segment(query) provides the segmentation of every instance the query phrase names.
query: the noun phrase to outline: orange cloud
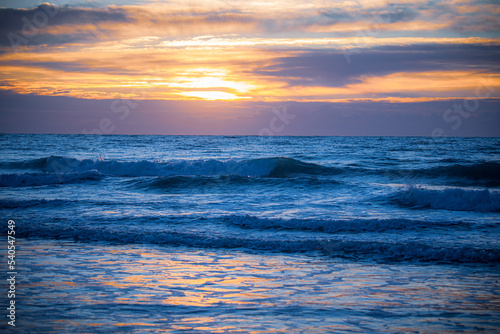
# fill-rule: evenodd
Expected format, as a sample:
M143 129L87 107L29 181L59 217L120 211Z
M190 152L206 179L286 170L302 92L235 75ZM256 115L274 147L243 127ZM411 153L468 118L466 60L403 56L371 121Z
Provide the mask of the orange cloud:
M482 6L475 1L463 2L442 1L440 9L427 6L427 1L398 1L397 5L389 6L386 0L366 0L335 2L327 1L303 2L294 0L245 2L237 1L228 2L223 0L190 2L175 0L165 4L156 1L148 5L134 6L110 6L101 8L54 7L45 4L29 10L17 10L0 8L0 17L9 18L0 24L0 44L8 52L12 52L12 32L24 41L17 46L23 51L29 45L69 45L77 43L101 42L122 43L126 40L134 47L158 46L161 42L170 47L180 43L187 47L187 41L202 36L213 35L211 47L218 47L227 43L246 45L279 38L282 45L305 45L314 40L326 40L315 44L328 44L327 39L350 37L355 34L364 38L386 38L400 32L403 36L410 32L433 32L433 36L446 36L450 29L457 32L464 31L486 32L498 30L496 14L500 13L500 6L492 4ZM36 12L44 14L48 8L56 14L39 27L36 34L28 38L22 37L23 25L22 17L33 17ZM226 36L231 33L234 38L230 42ZM158 40L143 40L147 36Z
M13 90L22 94L61 95L83 98L102 99L106 98L173 99L185 98L190 99L223 100L248 99L259 101L326 101L369 98L376 99L397 95L401 99L411 99L460 97L486 82L492 87L500 88L500 74L488 74L467 70L455 71L400 72L379 76L362 76L357 78L357 82L338 87L313 85L290 84L288 77L270 77L267 73L259 74L259 69L272 65L277 57L292 56L297 51L270 51L258 49L239 49L230 44L227 48L203 49L203 45L208 39L198 39L201 44L199 48L169 48L164 44L156 48L146 47L148 56L144 57L146 51L142 48L132 48L120 43L110 43L103 45L87 46L74 50L70 48L65 53L58 49L37 53L6 54L0 55L0 74L4 83L2 89ZM368 40L368 42L390 45L406 42L403 38L383 40ZM355 39L330 41L346 45L355 43ZM249 46L253 43L271 43L267 40L247 40ZM478 39L462 39L459 41L474 43ZM305 42L284 39L286 43ZM499 40L481 40L495 43ZM158 41L154 37L145 41ZM449 39L442 42L451 42L457 39ZM135 42L143 43L142 39Z
M48 25L39 29L39 34L51 37L70 34L94 36L99 42L91 43L73 43L35 46L18 53L0 53L0 89L11 90L24 94L61 95L83 98L197 99L220 100L250 99L260 101L311 100L382 98L392 94L406 98L444 98L462 95L465 91L473 89L487 75L467 70L459 71L424 71L419 68L416 74L399 68L390 74L365 76L357 73L353 80L340 81L340 87L331 87L332 82L315 83L313 77L287 72L285 67L283 76L272 76L272 72L280 69L269 69L283 58L292 58L308 49L329 49L338 51L387 46L404 46L460 44L500 45L500 39L480 37L388 37L367 35L334 38L324 32L351 33L365 29L376 29L389 32L406 31L426 31L449 27L449 22L432 22L419 19L379 24L363 19L322 25L314 21L331 2L305 3L293 0L289 0L279 4L286 7L285 11L279 11L275 3L261 2L246 3L248 11L229 11L240 2L228 4L224 1L206 2L189 8L180 0L165 6L127 6L118 8L110 7L94 11L90 9L71 9L79 14L80 22L70 22L68 16L58 24ZM383 8L385 1L350 1L331 7L343 10L341 15L372 7ZM284 34L256 34L267 31L288 32ZM493 74L493 86L498 87L497 74ZM92 23L88 17L100 17L105 17Z

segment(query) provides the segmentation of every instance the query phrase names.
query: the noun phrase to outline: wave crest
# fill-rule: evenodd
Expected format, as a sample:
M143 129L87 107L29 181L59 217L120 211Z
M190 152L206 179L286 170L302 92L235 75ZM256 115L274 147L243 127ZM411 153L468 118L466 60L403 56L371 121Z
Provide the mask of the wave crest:
M20 162L5 162L0 164L1 168L14 169L32 169L52 173L66 173L96 170L105 175L134 177L139 176L204 176L235 175L249 177L261 177L284 178L293 177L297 175L336 175L340 174L361 175L371 174L385 176L407 177L411 176L437 178L442 178L450 180L468 180L480 183L484 185L500 185L500 162L482 162L470 165L464 165L457 163L436 167L413 169L396 169L389 167L377 169L371 169L361 166L330 167L287 157L272 157L241 160L235 159L220 160L214 159L186 160L154 161L130 161L79 159L54 156Z
M295 174L304 174L313 175L340 172L336 169L285 157L276 157L241 160L232 159L224 160L209 159L201 160L139 161L97 160L86 159L82 160L52 156L47 158L37 159L26 162L19 163L19 168L32 168L51 173L62 173L81 172L95 170L105 175L116 176L203 176L234 175L256 177L272 177L277 178L288 177Z

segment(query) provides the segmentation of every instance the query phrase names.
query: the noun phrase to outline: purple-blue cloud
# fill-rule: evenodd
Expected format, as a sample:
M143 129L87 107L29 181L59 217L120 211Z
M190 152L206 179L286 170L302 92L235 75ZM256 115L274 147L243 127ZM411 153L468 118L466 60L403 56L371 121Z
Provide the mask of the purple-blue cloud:
M299 54L274 59L274 64L258 69L255 73L287 81L291 85L341 87L349 84L362 82L362 77L371 76L381 76L401 72L451 71L468 70L489 73L498 73L500 69L500 45L464 44L452 44L448 45L436 44L424 44L420 45L396 46L384 46L364 49L350 55L351 62L347 64L345 52L338 50L304 50Z
M133 22L127 11L121 8L113 7L87 9L83 8L62 7L46 4L41 4L35 8L27 9L0 8L0 46L10 46L14 43L18 43L18 39L24 40L28 39L30 45L71 43L83 40L96 39L96 31L89 26L97 28L99 24L106 23L128 23ZM48 28L66 26L66 31L55 33L47 31ZM72 31L76 26L88 25L87 29L83 30ZM21 43L21 45L29 43Z

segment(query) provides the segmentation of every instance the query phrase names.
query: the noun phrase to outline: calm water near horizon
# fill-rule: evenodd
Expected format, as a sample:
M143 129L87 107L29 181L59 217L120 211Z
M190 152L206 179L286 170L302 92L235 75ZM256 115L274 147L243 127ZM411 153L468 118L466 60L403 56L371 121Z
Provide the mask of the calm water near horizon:
M137 332L240 333L326 333L403 332L407 333L498 332L500 328L500 138L195 136L57 135L0 134L0 203L5 233L8 219L15 220L18 274L17 323L14 333L133 333ZM8 290L4 279L0 288ZM8 248L4 237L1 248Z

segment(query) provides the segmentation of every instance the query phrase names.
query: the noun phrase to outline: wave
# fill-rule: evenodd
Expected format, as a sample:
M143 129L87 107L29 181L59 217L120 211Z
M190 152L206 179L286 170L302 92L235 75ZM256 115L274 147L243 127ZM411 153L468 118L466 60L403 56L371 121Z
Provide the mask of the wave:
M118 176L187 176L200 175L204 176L223 175L235 175L255 177L269 177L280 178L292 176L298 174L318 175L328 173L328 174L341 172L336 169L285 157L277 157L240 160L235 159L221 160L212 159L198 160L147 161L133 161L129 162L114 160L100 160L65 158L52 156L47 158L38 159L17 163L17 168L34 168L50 173L58 173L79 172L95 170L105 175Z
M5 162L0 164L4 168L33 169L51 173L62 173L81 172L95 170L105 175L134 177L139 176L203 176L236 175L248 177L260 177L285 178L300 175L310 175L314 176L347 174L358 175L372 174L386 176L407 177L411 176L452 179L463 179L477 181L483 181L491 185L500 185L500 163L494 162L484 162L468 165L464 165L457 163L434 167L414 169L405 169L388 167L376 169L357 166L330 167L286 157L276 157L249 159L240 160L236 159L219 160L213 159L187 160L155 161L130 161L80 159L52 156L20 162Z
M441 245L437 243L413 240L399 241L397 239L385 241L375 240L357 240L347 237L326 238L322 237L306 237L302 235L281 234L277 233L268 234L256 233L217 233L213 231L181 228L167 230L166 226L154 228L150 225L121 225L111 224L103 225L90 222L79 224L23 224L19 221L16 225L16 234L20 237L32 237L58 239L70 239L86 242L109 242L121 244L128 244L133 243L210 248L248 249L255 250L288 253L319 252L328 256L346 258L356 260L363 259L379 261L408 261L474 263L500 263L500 249L480 247L468 245Z
M416 230L432 228L444 228L453 227L470 228L471 224L464 222L436 221L428 221L404 219L365 219L343 220L319 219L278 219L262 218L246 215L244 216L233 215L223 218L227 223L245 228L270 229L280 229L284 230L291 229L295 230L316 231L331 233L346 232L362 233L363 232L384 232L396 230Z
M391 197L392 201L400 205L407 206L414 208L423 208L440 209L454 211L467 211L490 212L500 212L500 192L486 190L475 190L456 188L447 188L440 190L429 189L420 187L410 187L407 189L397 193Z
M100 180L103 176L102 174L94 170L89 170L91 171L64 173L30 173L8 174L0 174L0 187L21 187L38 186L58 184L76 183L91 180Z

